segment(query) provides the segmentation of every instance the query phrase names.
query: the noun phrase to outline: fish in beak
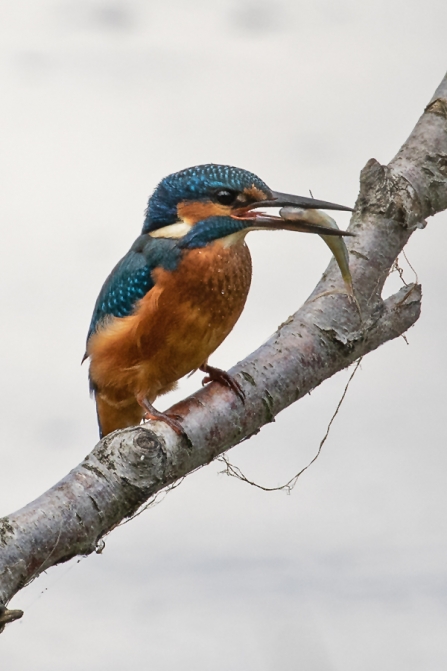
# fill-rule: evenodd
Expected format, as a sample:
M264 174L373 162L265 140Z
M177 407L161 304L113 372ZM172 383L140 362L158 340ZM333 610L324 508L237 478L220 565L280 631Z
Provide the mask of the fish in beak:
M355 235L347 231L340 230L334 220L322 210L352 211L352 208L316 199L286 194L278 192L272 192L272 199L258 201L237 212L233 215L248 222L247 228L254 230L288 230L318 234L329 247L339 267L348 295L354 298L352 279L349 267L349 255L343 237ZM269 207L280 208L279 216L262 213L255 211L259 208L265 209Z

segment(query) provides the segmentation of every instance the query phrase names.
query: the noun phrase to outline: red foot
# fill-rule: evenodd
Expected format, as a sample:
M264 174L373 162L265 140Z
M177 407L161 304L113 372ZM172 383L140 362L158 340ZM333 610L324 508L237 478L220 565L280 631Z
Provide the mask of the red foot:
M178 415L169 415L156 410L146 398L138 396L137 401L146 412L143 419L148 420L163 421L174 430L177 435L184 437L189 441L189 439L179 421L183 418Z
M227 372L221 369L211 366L207 364L203 364L199 369L208 375L201 381L203 386L209 382L214 381L229 387L240 399L244 404L245 400L245 394L239 382Z

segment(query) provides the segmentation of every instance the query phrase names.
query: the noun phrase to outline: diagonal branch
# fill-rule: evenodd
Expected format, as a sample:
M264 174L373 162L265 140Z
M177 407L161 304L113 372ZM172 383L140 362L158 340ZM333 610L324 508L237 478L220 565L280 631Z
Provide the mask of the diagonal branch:
M426 218L447 208L447 79L446 75L410 136L394 159L386 167L371 159L361 173L360 191L350 229L357 234L350 241L351 268L358 306L346 296L336 265L332 262L307 302L281 326L268 342L232 369L247 394L244 406L232 391L213 383L173 407L172 411L180 415L189 441L176 435L166 424L158 422L113 433L100 442L89 455L60 482L26 507L0 521L0 628L21 616L21 611L8 611L4 605L27 583L52 565L95 551L102 536L132 514L153 495L257 432L287 406L301 398L323 381L382 344L404 333L420 316L421 288L411 284L383 302L381 295L383 285L396 259L415 229L424 227Z

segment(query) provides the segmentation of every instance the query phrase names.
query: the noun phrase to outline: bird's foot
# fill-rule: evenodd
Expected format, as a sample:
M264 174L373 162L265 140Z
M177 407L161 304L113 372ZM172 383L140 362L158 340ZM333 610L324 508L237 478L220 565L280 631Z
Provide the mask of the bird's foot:
M144 420L164 421L176 434L185 438L189 441L188 437L180 422L182 418L180 415L169 415L156 410L153 406L145 397L139 396L137 400L141 407L146 411L143 417Z
M221 369L211 366L207 364L203 364L199 369L208 375L201 381L203 386L212 381L217 382L226 386L233 390L243 403L245 402L245 394L239 382L227 372Z

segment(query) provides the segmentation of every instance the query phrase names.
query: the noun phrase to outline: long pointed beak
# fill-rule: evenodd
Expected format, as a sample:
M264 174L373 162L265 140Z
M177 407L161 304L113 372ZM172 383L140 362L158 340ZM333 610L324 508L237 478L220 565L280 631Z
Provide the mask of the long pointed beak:
M277 192L272 192L272 199L257 202L252 205L250 209L261 207L297 207L303 209L320 209L346 211L353 211L352 208L345 206L325 201L317 200L312 198L293 195Z
M272 192L272 199L258 201L236 211L232 216L237 219L244 221L247 229L287 230L333 236L350 236L354 234L327 225L324 216L319 216L316 210L328 209L335 210L352 211L352 208L320 200L276 192ZM279 216L253 211L259 208L262 209L270 207L283 208ZM292 207L297 216L286 216L282 214Z
M287 220L282 217L271 215L254 214L250 217L237 217L246 222L245 228L256 230L264 229L269 230L285 230L315 234L341 237L342 236L356 236L353 233L339 229L331 228L324 224L311 221L305 219Z

